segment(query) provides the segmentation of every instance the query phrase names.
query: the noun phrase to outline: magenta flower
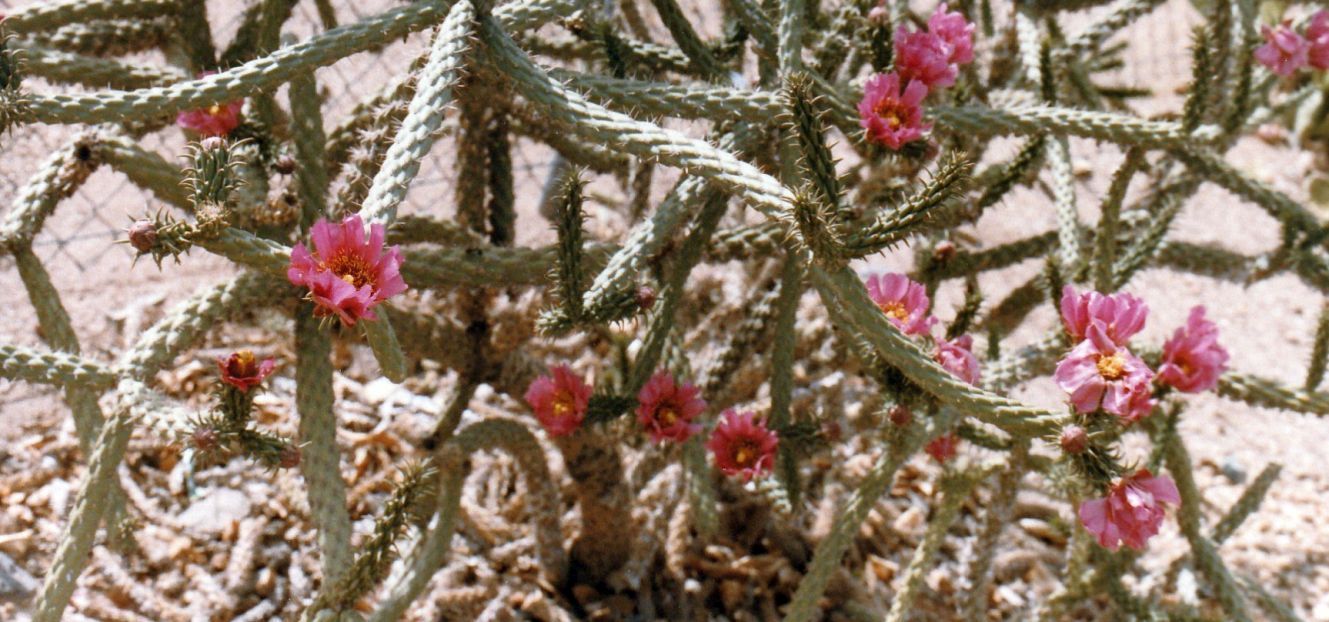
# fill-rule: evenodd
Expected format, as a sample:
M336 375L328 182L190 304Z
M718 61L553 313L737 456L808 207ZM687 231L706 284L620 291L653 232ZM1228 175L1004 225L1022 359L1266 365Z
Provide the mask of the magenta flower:
M320 316L335 314L349 327L361 319L377 320L372 307L406 290L407 286L399 273L402 260L398 247L384 248L385 227L381 224L372 224L367 241L362 219L359 215L351 215L336 226L321 219L312 226L310 234L315 250L312 255L302 242L293 247L287 275L291 284L307 287L316 306L316 314Z
M216 136L226 136L239 125L239 114L243 106L243 100L214 104L208 107L180 112L177 116L176 122L178 126L198 133L205 137ZM199 77L204 77L215 74L215 70L200 73Z
M1180 505L1180 495L1175 483L1166 476L1153 477L1148 470L1142 469L1131 476L1115 481L1111 486L1106 498L1086 501L1081 504L1078 514L1081 522L1088 531L1096 536L1100 545L1114 551L1124 542L1129 548L1142 551L1147 540L1158 532L1165 515L1164 503Z
M1068 285L1064 287L1060 305L1062 318L1066 330L1076 344L1087 337L1089 325L1101 322L1108 337L1118 345L1126 345L1130 338L1143 329L1148 313L1148 306L1137 297L1124 293L1105 295L1093 290L1078 294Z
M651 377L638 393L639 404L636 413L639 423L649 431L654 442L658 443L668 440L683 442L702 428L694 422L695 418L706 409L706 401L700 397L699 389L688 383L678 384L670 374L664 371L659 371Z
M882 144L894 150L899 150L903 145L921 138L932 127L932 123L923 123L921 103L929 91L923 83L910 80L901 93L899 76L893 72L885 74L878 74L869 79L864 88L864 94L858 105L860 124L865 130L870 141Z
M950 341L943 339L937 340L934 358L941 366L959 378L972 385L977 385L980 378L980 372L979 361L972 351L973 338L967 334Z
M1149 393L1153 373L1143 361L1109 339L1102 324L1095 322L1089 327L1089 338L1078 345L1058 364L1054 376L1057 383L1068 394L1077 412L1090 413L1100 408L1128 420L1137 415L1144 405L1137 393Z
M902 274L896 273L869 276L865 283L870 297L894 325L904 333L909 335L926 334L937 319L927 314L929 299L923 286Z
M739 413L730 408L722 414L722 419L705 445L714 455L716 467L729 476L739 476L746 481L769 472L773 467L779 440L775 432L767 428L765 422L756 418L755 414L749 411Z
M1205 307L1196 305L1191 311L1186 325L1177 329L1172 337L1164 345L1163 360L1157 376L1158 381L1184 392L1195 393L1211 389L1217 385L1219 376L1225 369L1230 354L1217 342L1218 330L1216 325L1205 318Z
M932 440L925 446L924 451L936 461L943 464L947 462L957 454L958 441L958 437L951 433L947 433L937 437Z
M585 416L593 388L566 365L557 365L550 369L551 375L539 377L532 382L525 394L524 398L547 433L552 437L564 436L572 433L580 426Z
M1308 61L1311 66L1322 70L1329 69L1329 10L1320 10L1313 16L1306 30L1306 38L1309 44Z
M959 12L949 12L947 3L941 3L930 17L928 21L928 32L944 41L950 51L948 60L951 64L962 65L973 61L973 34L975 27Z
M951 60L953 50L946 40L935 34L927 32L911 32L901 26L897 31L895 42L895 69L902 80L922 82L930 90L951 86L955 83L958 71L957 67Z
M1271 71L1284 77L1289 76L1309 62L1310 42L1290 28L1290 24L1286 22L1273 29L1263 26L1261 31L1266 43L1255 50L1254 57Z
M271 358L259 362L252 351L243 349L232 353L227 357L218 357L217 362L223 382L242 391L247 392L262 383L275 370L275 360Z

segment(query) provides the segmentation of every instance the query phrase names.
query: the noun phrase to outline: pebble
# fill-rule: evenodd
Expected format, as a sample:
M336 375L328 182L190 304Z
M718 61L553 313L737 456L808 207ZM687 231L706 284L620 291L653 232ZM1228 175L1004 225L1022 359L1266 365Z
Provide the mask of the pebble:
M227 488L217 488L206 492L178 516L181 523L193 531L219 537L230 524L249 515L251 508L250 498L242 492Z
M36 592L39 586L38 580L3 553L0 553L0 602L14 602L25 601Z

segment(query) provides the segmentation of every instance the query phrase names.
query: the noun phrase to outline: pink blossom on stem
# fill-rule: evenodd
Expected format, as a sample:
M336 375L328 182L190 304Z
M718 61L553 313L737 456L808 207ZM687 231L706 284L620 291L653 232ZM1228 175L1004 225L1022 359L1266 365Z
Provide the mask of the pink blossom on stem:
M556 365L549 370L551 375L541 376L532 382L524 396L526 402L532 408L537 419L548 434L553 438L570 434L580 427L588 407L593 388L566 365Z
M958 437L951 433L947 433L939 436L930 441L923 450L936 461L943 464L947 462L957 454L958 441Z
M935 34L927 32L911 32L901 26L897 31L895 41L895 69L903 80L919 80L931 90L950 86L955 83L958 71L957 66L951 61L952 51L951 46L943 39Z
M1165 503L1180 505L1180 495L1175 483L1166 476L1154 476L1147 470L1142 469L1129 477L1119 479L1112 484L1106 498L1086 501L1081 504L1078 512L1081 522L1088 531L1096 536L1100 545L1115 551L1124 543L1130 548L1142 551L1147 540L1158 532L1165 515Z
M937 340L934 358L941 366L959 378L972 385L977 385L980 379L980 370L979 361L972 351L973 340L971 336L966 334L949 341L942 339Z
M738 412L731 409L725 411L720 422L705 445L713 454L717 468L727 475L740 477L745 481L772 471L779 440L775 432L766 427L766 423L750 411Z
M243 100L214 104L207 107L179 112L176 121L178 126L191 130L206 137L217 136L226 136L239 125L239 115L243 106ZM198 77L204 77L215 74L215 70L201 73Z
M1329 10L1322 10L1314 14L1306 30L1306 38L1309 44L1308 61L1311 66L1322 70L1329 69Z
M659 443L668 440L683 442L700 430L701 426L693 421L706 409L706 401L701 398L699 389L688 383L678 384L669 372L659 371L650 378L638 393L637 419L642 426L648 430L654 442Z
M1281 76L1288 76L1308 64L1311 43L1291 28L1289 23L1285 22L1274 29L1264 26L1261 31L1266 43L1255 50L1254 57L1271 71Z
M247 349L243 349L235 352L226 357L219 357L217 361L221 377L224 383L246 392L261 384L275 370L275 360L271 358L259 362L252 351Z
M1141 415L1148 403L1141 400L1139 393L1148 394L1153 373L1143 361L1109 339L1102 324L1096 322L1089 327L1089 338L1078 345L1058 364L1054 376L1059 386L1068 393L1077 412L1090 413L1100 408L1128 420Z
M945 42L950 52L948 59L950 63L960 65L967 64L973 60L973 33L976 27L966 19L964 15L959 12L948 11L948 3L941 3L930 17L928 21L928 32L936 36Z
M1218 342L1218 328L1214 323L1205 318L1205 307L1197 306L1191 310L1186 325L1177 329L1172 337L1164 345L1163 358L1157 377L1159 382L1173 387L1180 391L1194 393L1211 389L1216 386L1220 375L1226 368L1229 354Z
M351 215L339 224L331 224L321 219L312 226L310 235L315 250L312 254L303 243L297 243L292 250L288 278L293 285L308 287L318 316L337 315L345 325L353 325L360 319L377 320L373 306L406 290L407 286L399 273L402 260L398 247L384 248L385 227L377 222L371 226L368 239L360 215Z
M860 124L865 130L869 140L897 150L908 143L922 138L925 132L931 129L932 124L922 122L922 101L928 92L927 86L917 81L909 81L901 92L901 78L893 72L885 74L878 74L869 79L864 88L864 94L858 105Z
M1066 285L1063 290L1060 306L1063 323L1067 332L1076 343L1086 339L1090 325L1096 322L1103 325L1107 336L1118 345L1125 345L1131 337L1144 328L1149 308L1142 300L1128 293L1105 295L1095 291L1076 293L1073 287Z
M907 335L926 334L937 319L928 314L929 299L923 286L900 273L889 273L880 275L873 275L867 278L866 285L870 297L894 325Z

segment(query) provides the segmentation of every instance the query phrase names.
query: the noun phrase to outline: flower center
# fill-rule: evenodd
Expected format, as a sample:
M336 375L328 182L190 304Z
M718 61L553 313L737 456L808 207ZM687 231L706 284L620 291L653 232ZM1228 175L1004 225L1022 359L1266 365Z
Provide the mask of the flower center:
M892 130L899 128L903 123L897 104L893 100L885 99L876 104L875 111L879 117L883 119Z
M575 405L573 397L566 391L559 391L555 396L554 402L552 408L555 417L560 418L570 417L575 412Z
M678 415L672 408L664 407L659 410L657 417L660 422L666 427L674 425L678 419Z
M222 105L218 104L212 104L207 110L209 114L214 116L222 114L223 109Z
M890 317L903 322L907 320L909 316L909 312L903 303L899 301L887 301L878 305L884 314Z
M1125 376L1125 359L1120 353L1115 353L1110 355L1099 355L1096 362L1098 373L1105 379L1111 381L1118 380Z
M256 364L256 359L252 351L246 349L235 352L234 364L230 371L233 377L249 377L257 375L258 371Z
M757 447L749 441L740 441L734 453L734 460L737 465L741 467L746 468L752 465L759 454Z
M372 267L358 254L347 252L342 252L336 254L325 262L325 267L344 281L358 289L363 286L374 282Z

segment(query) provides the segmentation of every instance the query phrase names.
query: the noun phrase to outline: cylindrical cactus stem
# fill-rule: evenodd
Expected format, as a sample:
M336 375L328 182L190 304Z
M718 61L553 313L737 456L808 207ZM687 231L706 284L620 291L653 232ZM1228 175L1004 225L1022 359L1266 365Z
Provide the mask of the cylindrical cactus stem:
M180 182L182 174L180 167L169 163L158 155L143 148L131 137L118 133L102 132L98 137L96 149L99 156L104 163L127 177L136 185L151 192L157 199L182 210L192 210L192 193Z
M327 197L329 178L325 163L323 150L326 142L321 109L321 101L313 71L295 76L290 82L289 93L292 116L292 131L295 148L296 172L296 188L301 204L300 226L302 231L308 229L317 219L327 216Z
M63 387L68 386L83 386L95 390L105 390L113 387L118 380L117 375L108 367L88 359L66 353L14 345L0 345L0 376L9 379Z
M24 45L23 50L23 69L25 74L57 83L76 84L91 87L130 89L169 85L189 77L176 69L127 63L116 60L85 56L71 52L34 45Z
M84 483L75 500L69 519L40 593L34 607L33 620L37 622L59 622L89 556L99 524L111 506L106 502L116 481L117 469L127 447L133 420L130 405L122 400L101 430L90 458L88 470ZM128 380L121 382L120 391L123 397L138 382Z
M972 558L967 571L969 590L962 603L961 612L963 619L974 620L985 620L991 582L991 566L996 554L1001 534L1009 520L1019 489L1020 482L1026 470L1028 443L1021 442L1016 445L1006 469L998 476L981 529L974 542Z
M28 39L51 48L74 53L100 57L119 56L161 47L175 30L174 21L167 17L146 19L108 19L68 24L53 31L45 31L29 34Z
M915 549L903 579L904 584L895 595L890 611L885 618L886 622L903 622L911 610L924 581L925 573L929 570L947 532L958 517L960 507L968 497L972 488L980 478L970 472L943 478L941 483L942 499L927 527L923 537Z
M300 417L299 440L302 446L301 471L308 485L309 506L317 529L324 583L334 583L340 580L352 563L351 548L352 528L346 504L346 486L341 474L340 453L336 443L337 420L333 411L334 399L332 384L331 344L329 336L321 330L308 303L300 305L296 312L296 349L299 354L296 367L296 406Z
M59 203L73 195L99 166L96 132L88 132L78 136L67 145L57 150L46 160L33 178L20 190L13 207L0 225L0 243L23 244L30 242Z
M613 437L595 428L583 428L576 433L555 439L569 472L576 484L576 492L581 521L581 530L571 548L572 580L592 584L602 580L628 560L633 536L629 531L633 524L630 513L631 497L623 477L622 457Z
M97 20L115 20L135 18L152 18L172 15L178 8L177 0L61 0L56 2L32 3L12 11L7 11L5 25L9 32L20 35L54 30L65 26Z

